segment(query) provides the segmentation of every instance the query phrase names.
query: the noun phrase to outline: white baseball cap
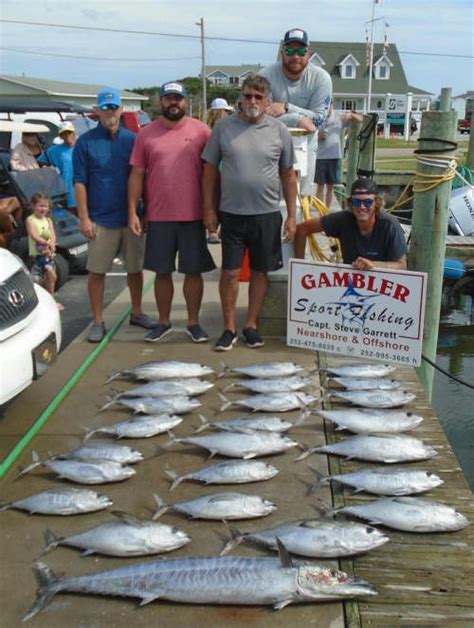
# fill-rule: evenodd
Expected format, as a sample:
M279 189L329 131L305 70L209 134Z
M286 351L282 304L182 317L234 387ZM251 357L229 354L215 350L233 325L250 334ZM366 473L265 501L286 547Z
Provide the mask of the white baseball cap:
M76 134L76 130L72 122L68 121L63 121L65 122L60 123L58 127L58 136L60 136L65 132L71 132L75 134Z
M211 105L211 109L214 110L219 110L234 111L234 108L230 105L229 104L226 99L222 98L216 98L212 101Z

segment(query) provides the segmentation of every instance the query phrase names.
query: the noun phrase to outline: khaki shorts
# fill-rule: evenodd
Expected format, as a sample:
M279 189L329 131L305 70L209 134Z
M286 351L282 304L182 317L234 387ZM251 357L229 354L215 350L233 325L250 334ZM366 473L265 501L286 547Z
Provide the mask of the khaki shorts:
M110 271L112 267L113 260L120 252L124 262L124 267L127 273L136 273L142 271L143 267L144 245L145 240L143 236L136 236L128 227L120 228L108 228L97 224L97 229L96 238L89 241L89 251L87 265L87 271L99 274L104 274Z

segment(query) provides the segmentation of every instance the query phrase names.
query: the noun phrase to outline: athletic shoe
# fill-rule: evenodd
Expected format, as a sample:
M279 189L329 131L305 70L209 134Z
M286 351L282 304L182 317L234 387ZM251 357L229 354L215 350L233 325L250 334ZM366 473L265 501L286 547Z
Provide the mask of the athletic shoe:
M131 315L129 320L129 324L133 326L137 326L141 327L145 329L152 329L157 326L157 321L153 319L144 313L141 313L137 315Z
M145 341L151 342L155 342L160 340L170 333L172 330L171 324L167 325L161 323L157 323L145 336Z
M102 341L106 334L105 324L103 322L99 323L93 323L89 331L88 338L88 342L94 343L98 343Z
M236 334L230 330L226 329L216 343L214 347L214 351L228 351L232 349L238 339Z
M217 233L213 233L208 236L207 241L210 244L219 244L221 241Z
M245 343L248 347L253 348L258 348L263 346L264 342L262 338L256 329L251 327L247 327L242 330L242 336Z
M209 337L199 324L194 324L186 327L186 332L193 342L198 343L207 342L209 339Z

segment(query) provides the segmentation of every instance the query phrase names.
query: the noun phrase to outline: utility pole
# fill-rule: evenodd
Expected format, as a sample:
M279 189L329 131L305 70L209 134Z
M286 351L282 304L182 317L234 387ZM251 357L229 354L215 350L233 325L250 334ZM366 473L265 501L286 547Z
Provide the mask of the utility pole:
M196 26L200 26L201 36L201 67L202 89L202 112L203 120L207 119L206 118L207 112L207 86L206 81L205 58L205 46L204 23L204 18L200 18L199 22L196 22Z

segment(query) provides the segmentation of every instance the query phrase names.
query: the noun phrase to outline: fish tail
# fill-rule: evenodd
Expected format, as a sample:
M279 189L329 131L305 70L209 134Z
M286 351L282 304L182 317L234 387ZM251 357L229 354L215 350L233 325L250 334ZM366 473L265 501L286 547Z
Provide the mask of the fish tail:
M210 424L205 417L201 414L199 414L200 422L201 420L201 425L196 429L194 433L196 434L201 432L207 429L210 425Z
M12 507L12 502L6 502L0 501L0 511L4 511Z
M219 396L224 403L220 409L221 412L227 409L231 406L232 406L234 402L231 401L221 393L218 393Z
M231 389L239 385L239 384L235 383L235 382L228 384L223 390L223 392L226 392Z
M41 556L56 548L60 543L63 539L55 535L50 529L46 529L44 535L46 544Z
M228 530L231 535L231 537L226 543L219 555L222 556L227 554L231 551L241 543L244 537L240 532L235 526L229 525L224 521L225 524Z
M304 459L313 453L316 450L313 448L308 448L305 446L299 443L298 447L303 450L303 453L298 456L295 460L296 463L296 461L300 461Z
M226 375L230 370L223 361L220 366L220 371L217 373L216 378L217 379L218 379Z
M316 479L314 483L311 487L309 493L309 494L313 494L321 485L322 484L328 481L328 477L323 474L318 470L314 467L308 466L309 469L316 475Z
M49 601L60 589L60 580L46 564L42 562L37 562L33 565L33 569L38 585L38 589L35 601L27 614L23 617L22 621L25 622L35 615L45 607Z
M170 492L174 490L183 480L183 477L178 476L178 474L172 470L168 468L169 469L165 469L165 473L172 481L171 485L169 489Z
M158 494L153 494L153 497L158 508L154 514L153 513L152 520L154 521L161 517L164 514L168 508L168 506L164 504L163 500L161 498Z
M41 466L42 462L37 452L33 450L32 452L32 456L33 462L29 465L25 467L20 467L20 470L15 480L26 474L30 471L38 467L39 466Z
M88 428L84 426L81 426L81 429L86 432L82 440L82 442L86 442L87 441L96 433L100 431L100 428L95 428L91 430Z
M108 399L108 401L101 407L100 407L98 411L101 412L107 409L116 403L117 400L116 399L109 396Z
M124 392L113 388L110 389L110 393L107 397L108 400L110 401L114 401L122 397Z
M114 370L113 370L111 374L105 383L107 384L124 374L126 374L126 371Z

